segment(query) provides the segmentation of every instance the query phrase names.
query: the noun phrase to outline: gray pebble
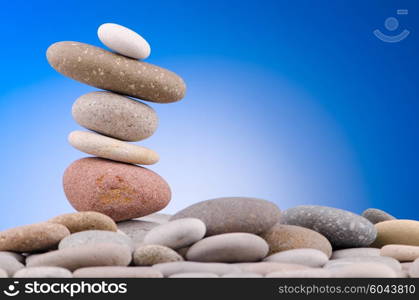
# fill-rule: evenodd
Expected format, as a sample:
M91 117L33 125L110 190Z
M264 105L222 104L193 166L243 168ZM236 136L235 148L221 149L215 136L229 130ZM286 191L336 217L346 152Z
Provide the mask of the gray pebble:
M15 273L13 277L16 278L69 278L73 277L71 272L65 268L57 267L49 266L51 267L33 267L25 268L21 269Z
M213 273L218 275L222 275L235 272L241 272L241 269L237 266L233 264L219 263L211 263L191 262L185 261L183 262L175 262L165 263L153 265L153 267L161 271L164 276L167 277L174 274L181 273Z
M24 265L20 262L13 256L7 253L1 253L0 251L0 269L1 269L7 272L8 276L12 276L14 273L23 268L24 268Z
M124 245L128 246L133 252L134 248L134 245L131 239L127 236L125 236L116 232L107 231L99 230L89 230L75 233L68 236L62 240L59 244L59 249L63 249L71 247L75 247L83 245L103 243L112 243Z
M160 271L154 268L148 267L134 267L112 266L100 266L96 267L89 267L77 269L73 273L74 278L162 278L163 276Z
M329 259L325 253L319 250L315 249L307 249L301 248L303 249L295 249L283 251L269 256L264 259L264 261L279 262L287 263L304 265L310 267L316 268L317 267L321 267L327 263Z
M395 220L396 218L384 211L379 209L373 208L368 208L370 209L366 209L361 215L367 219L372 223L374 224L385 221L391 220Z

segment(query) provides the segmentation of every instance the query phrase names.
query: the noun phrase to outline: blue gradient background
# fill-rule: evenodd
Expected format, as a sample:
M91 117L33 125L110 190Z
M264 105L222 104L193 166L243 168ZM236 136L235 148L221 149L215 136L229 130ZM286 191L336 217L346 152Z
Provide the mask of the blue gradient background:
M45 60L45 51L51 43L62 40L75 40L101 46L95 31L102 22L116 22L136 30L148 40L152 47L152 55L147 61L175 71L184 78L188 86L187 97L180 102L168 105L151 104L159 114L160 126L155 135L141 143L159 152L162 160L151 168L164 177L172 187L173 199L165 211L174 212L192 203L214 197L241 195L265 198L275 202L283 209L300 204L317 204L334 206L360 213L365 208L378 207L402 218L419 218L418 154L419 150L418 53L419 3L415 1L358 0L354 1L218 1L103 1L10 1L2 3L0 14L2 46L0 52L2 63L0 92L1 166L0 179L1 229L40 221L71 210L62 190L62 173L71 162L86 155L72 148L66 141L69 132L80 128L71 117L71 105L78 96L96 89L64 77L53 70ZM387 17L395 16L398 8L409 8L409 16L398 16L401 27L412 31L408 39L396 44L386 44L374 37L372 31L378 28L385 32L383 22Z

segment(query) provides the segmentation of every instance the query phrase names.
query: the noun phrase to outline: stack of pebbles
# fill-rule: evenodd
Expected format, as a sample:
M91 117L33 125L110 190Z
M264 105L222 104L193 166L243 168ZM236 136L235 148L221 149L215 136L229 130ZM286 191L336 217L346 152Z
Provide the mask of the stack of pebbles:
M48 50L48 58L52 66L60 72L77 80L114 92L95 92L80 97L73 106L73 117L83 126L96 132L72 132L69 138L71 144L79 150L99 157L79 159L66 170L64 177L64 189L69 200L78 212L60 215L45 222L17 227L0 232L0 277L213 277L419 277L419 220L399 220L380 209L367 209L361 215L337 208L313 205L296 206L281 212L274 203L258 198L239 197L219 198L202 201L185 208L172 216L155 213L170 201L170 189L163 179L151 171L135 164L153 164L159 159L152 150L126 143L143 139L151 135L156 129L157 117L151 108L126 96L163 103L178 101L186 91L183 81L173 73L137 60L146 58L149 53L148 44L139 36L126 28L112 24L105 24L99 28L99 38L119 55L89 45L72 42L63 42L52 45Z
M150 53L150 46L142 37L133 31L120 25L107 23L100 26L98 30L99 38L112 52L90 45L77 42L59 42L50 46L47 51L47 57L51 66L60 73L81 82L108 91L97 91L83 95L77 99L72 108L72 114L77 123L94 132L76 131L69 134L69 143L81 151L96 156L81 159L72 163L65 172L63 180L65 194L74 208L79 211L96 211L107 215L116 221L121 221L148 215L164 208L170 202L171 194L169 186L159 175L148 169L136 165L151 165L159 160L158 154L150 149L129 143L146 139L156 131L158 123L156 112L149 106L129 97L160 103L170 103L182 99L185 93L185 85L182 79L173 72L138 60L147 58Z

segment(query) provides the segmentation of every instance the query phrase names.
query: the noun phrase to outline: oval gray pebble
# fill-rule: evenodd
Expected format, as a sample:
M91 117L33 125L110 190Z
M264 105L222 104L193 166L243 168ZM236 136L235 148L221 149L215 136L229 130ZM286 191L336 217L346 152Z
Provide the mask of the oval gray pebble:
M109 266L101 266L97 267L89 267L77 269L73 273L74 278L162 278L163 276L161 272L154 268L150 267L131 267Z
M336 259L350 257L372 256L380 256L380 249L376 248L362 247L358 248L354 248L342 249L333 251L331 259Z
M128 220L130 221L125 221L117 223L118 229L125 233L125 234L131 238L135 245L136 245L143 242L145 235L153 228L159 225L159 223L139 220Z
M264 261L281 262L285 263L298 264L307 266L315 268L316 267L321 267L327 263L329 259L325 253L319 250L315 249L307 249L301 248L303 249L295 249L283 251L269 256L264 259Z
M33 267L25 268L21 269L15 273L13 277L16 278L73 278L72 273L68 270L64 268L58 267L54 267L50 266L52 267Z
M183 218L197 218L201 220L205 223L207 230L206 235L208 236L233 232L245 232L259 234L267 230L272 226L279 221L280 215L280 209L273 203L262 199L243 197L231 197L229 198L219 198L203 201L192 205L176 213L171 219L172 220Z
M131 249L125 245L123 245L112 243L104 243L102 244L92 244L76 246L53 251L42 254L31 256L27 261L27 267L46 266L55 266L65 268L72 271L80 268L94 266L127 266L131 261Z
M377 231L373 224L363 217L347 211L331 207L310 205L300 206L288 209L283 212L283 217L280 221L285 224L301 226L317 231L326 237L334 247L360 247L369 246L375 239L377 235Z
M190 245L200 240L205 236L206 228L205 224L201 220L193 218L186 218L182 219L178 219L158 226L153 228L145 235L144 239L144 243L148 244L152 244L163 245L173 249L177 249L185 247Z
M361 215L367 219L372 223L374 224L385 221L391 220L395 220L396 218L382 210L373 208L368 208L370 209L366 209Z
M231 264L221 263L211 263L191 262L186 261L182 262L177 262L165 263L153 265L153 268L155 268L162 272L165 277L178 273L212 273L219 275L226 274L234 272L240 272L241 270L239 267Z
M209 262L248 262L257 261L265 257L269 251L269 247L265 240L253 234L245 233L226 233L205 238L191 246L186 255L187 259L192 261Z
M140 266L148 266L161 263L174 262L179 261L183 261L183 258L175 251L170 248L164 246L158 245L146 245L138 247L134 252L133 255L133 261L135 265Z
M84 245L103 243L113 243L127 246L134 251L134 245L130 237L115 232L99 230L88 230L86 231L78 232L70 235L63 239L59 244L58 248L62 249Z
M89 93L81 96L74 103L72 107L72 116L78 124L86 128L116 139L126 141L139 141L148 138L156 131L158 124L158 118L156 113L153 108L145 104L121 95L109 92L101 91Z

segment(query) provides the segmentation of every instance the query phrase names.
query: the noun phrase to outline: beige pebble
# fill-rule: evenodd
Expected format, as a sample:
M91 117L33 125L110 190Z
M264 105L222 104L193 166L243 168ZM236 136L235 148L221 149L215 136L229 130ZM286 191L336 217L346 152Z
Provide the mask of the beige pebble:
M236 272L234 273L229 273L221 276L221 277L226 278L261 278L263 277L261 274L248 272Z
M183 261L183 258L175 251L170 248L164 246L158 245L145 245L139 247L134 251L133 256L133 261L135 265L140 266L148 266L157 264L170 262Z
M333 251L331 259L336 259L350 257L371 256L380 256L380 249L376 248L365 247L362 247L358 248L350 248L337 250Z
M419 246L400 245L396 245L392 244L393 245L387 245L381 248L380 253L382 256L386 256L391 257L400 261L413 261L418 258L419 258Z
M127 266L131 261L131 250L128 246L111 243L111 244L102 243L104 244L95 244L83 245L57 250L37 255L32 256L27 259L27 267L44 266L53 266L65 268L72 271L83 267L100 266Z
M25 268L21 269L15 273L13 277L16 278L69 278L73 277L71 272L68 270L64 268L59 267L55 267L49 266L51 267L33 267Z
M309 267L321 267L326 264L329 259L325 253L316 249L302 248L300 249L293 249L280 252L276 253L265 258L264 261L278 262L296 264L305 265Z
M100 266L96 267L87 267L78 269L73 272L73 276L76 278L163 278L161 272L154 268L150 267L138 267L104 266Z
M309 268L311 269L294 270L282 271L269 273L264 277L271 278L327 278L331 277L331 273L329 270L320 268Z
M236 264L234 265L240 268L242 272L248 272L260 274L264 275L275 272L289 271L294 270L299 270L308 269L309 267L301 265L295 264L284 263L270 262L259 262L255 263L242 263Z
M329 269L333 277L342 278L397 278L398 273L388 266L384 264L380 263L360 262L361 263L356 263L345 265L338 267Z
M159 159L159 155L154 151L148 148L118 140L114 138L104 136L93 132L74 131L69 134L68 139L69 143L75 148L85 153L108 159L127 163L145 165L151 165L157 163Z
M117 227L115 222L111 218L106 215L97 212L91 211L87 211L83 212L79 212L63 214L55 217L49 220L48 222L60 224L66 226L72 234L73 233L89 230L98 230L113 231L117 231Z
M211 263L191 262L185 261L183 262L175 262L165 263L153 265L153 268L155 268L162 272L165 277L175 274L180 273L213 273L218 275L222 275L235 272L241 272L241 269L237 266L233 264L219 263Z
M29 252L50 249L57 246L57 245L62 239L70 234L69 230L64 225L44 222L30 225L26 225L13 228L0 232L0 251L4 250L8 251L25 252Z
M201 272L203 273L197 273L199 272L194 273L190 272L192 273L180 273L174 274L169 276L169 278L217 278L220 277L216 274L212 273L207 273Z

